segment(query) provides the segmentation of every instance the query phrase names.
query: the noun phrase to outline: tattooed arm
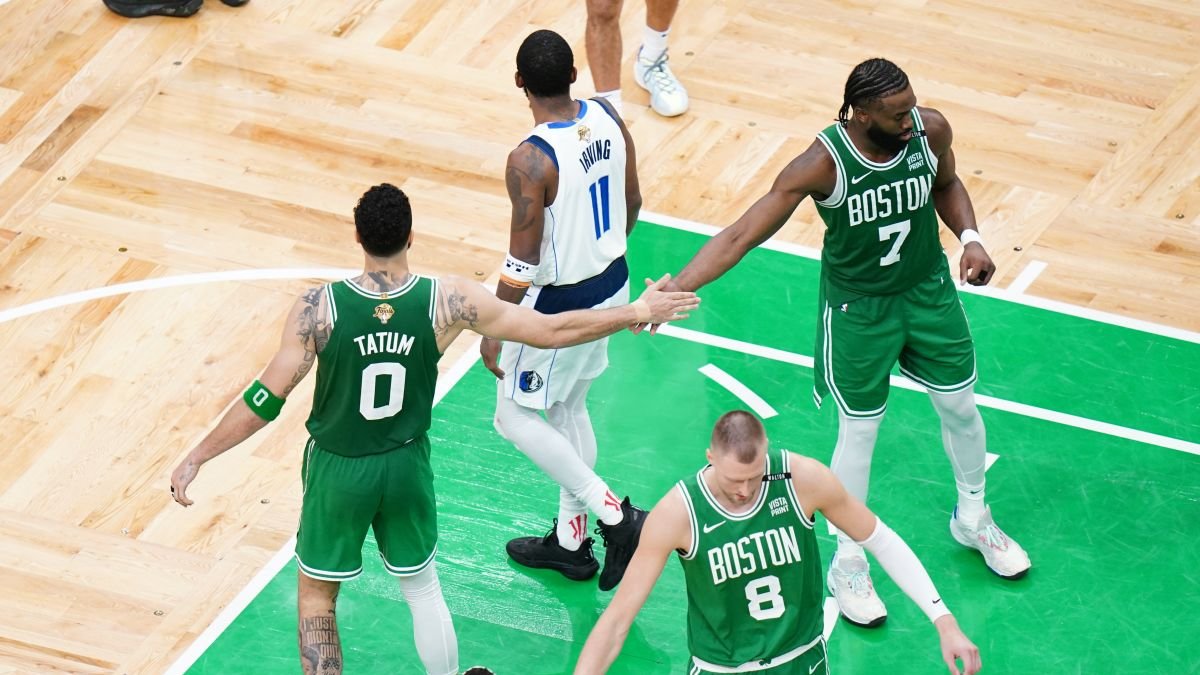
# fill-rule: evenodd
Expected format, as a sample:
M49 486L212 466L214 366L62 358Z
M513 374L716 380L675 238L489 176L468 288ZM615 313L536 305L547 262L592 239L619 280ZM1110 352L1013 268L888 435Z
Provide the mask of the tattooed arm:
M280 348L259 379L268 390L284 400L315 364L317 353L323 349L329 338L330 331L325 297L322 286L310 290L296 302L289 314L281 340ZM239 397L217 426L181 461L172 474L172 488L175 501L186 507L193 503L186 495L186 488L196 476L201 465L237 445L265 426L267 422L252 411L248 405Z
M513 341L540 348L560 348L584 343L618 332L638 321L663 319L672 320L686 318L688 312L700 303L692 292L668 292L660 290L671 278L667 275L657 282L653 282L635 303L602 310L581 310L552 314L542 314L532 309L504 302L498 299L478 283L453 276L443 278L439 284L437 312L434 327L439 349L442 353L462 330L470 330L490 338Z
M553 202L557 190L558 178L557 169L544 151L529 142L524 142L511 152L507 160L505 180L511 208L509 256L536 267L539 263L543 234L545 205ZM505 302L519 304L526 295L529 283L502 274L497 285L496 297ZM487 338L481 342L481 353L485 366L500 379L505 375L498 365L501 343L497 340Z

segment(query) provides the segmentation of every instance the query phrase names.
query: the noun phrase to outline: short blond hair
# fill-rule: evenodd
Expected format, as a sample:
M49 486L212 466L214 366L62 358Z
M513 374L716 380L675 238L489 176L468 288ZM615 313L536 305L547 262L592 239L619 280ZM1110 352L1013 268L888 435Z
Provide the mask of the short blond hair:
M742 463L751 463L758 458L766 443L765 429L760 420L751 413L744 410L735 410L723 414L715 423L709 445L713 451L724 454L732 452L737 460Z

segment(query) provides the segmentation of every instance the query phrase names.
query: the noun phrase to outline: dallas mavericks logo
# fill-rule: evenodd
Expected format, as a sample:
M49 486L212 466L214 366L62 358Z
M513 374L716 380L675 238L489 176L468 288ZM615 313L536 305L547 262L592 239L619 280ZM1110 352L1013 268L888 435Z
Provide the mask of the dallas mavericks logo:
M518 380L518 385L521 390L526 393L532 393L541 389L544 384L542 377L534 371L524 371L520 373Z

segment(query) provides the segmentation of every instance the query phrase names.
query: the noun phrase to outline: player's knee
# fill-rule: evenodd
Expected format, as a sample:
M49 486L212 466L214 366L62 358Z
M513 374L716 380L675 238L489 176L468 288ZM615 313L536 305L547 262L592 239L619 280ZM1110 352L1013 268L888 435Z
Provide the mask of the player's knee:
M588 21L592 22L607 23L614 23L618 21L623 2L623 0L587 0L587 13Z
M946 394L931 394L931 399L937 412L944 422L957 426L973 423L979 415L972 391L968 390Z

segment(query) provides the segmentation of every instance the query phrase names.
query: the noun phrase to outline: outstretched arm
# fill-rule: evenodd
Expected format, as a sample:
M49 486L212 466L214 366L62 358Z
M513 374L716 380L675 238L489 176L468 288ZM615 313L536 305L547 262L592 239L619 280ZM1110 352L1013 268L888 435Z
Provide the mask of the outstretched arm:
M676 277L673 287L688 290L695 290L718 278L740 261L748 251L765 241L783 226L804 198L812 194L827 194L833 191L836 176L833 160L819 140L814 142L806 151L794 159L776 178L769 192L760 198L735 222L710 239Z
M329 333L323 288L317 287L309 291L295 303L287 318L279 349L258 380L268 393L258 397L264 401L271 395L282 401L308 373L328 339ZM172 475L171 488L174 500L185 507L194 503L186 496L186 490L203 464L244 441L266 425L268 420L254 411L244 399L238 399L215 428L178 464Z
M443 352L462 330L471 330L490 338L513 341L540 348L560 348L584 343L612 334L638 322L680 320L687 317L687 313L698 306L699 300L694 293L661 291L671 277L667 275L653 284L632 304L601 310L579 310L548 315L529 308L502 302L478 283L451 276L443 278L439 284L437 319L434 327L439 349Z
M791 455L792 481L798 494L805 495L805 510L821 511L829 521L871 553L894 581L933 621L938 631L944 660L950 672L960 675L956 660L961 659L963 663L962 673L969 675L977 672L981 666L978 649L963 634L933 584L926 571L908 545L860 501L848 493L836 476L825 465L809 458Z
M690 545L690 529L686 509L674 488L653 508L644 525L636 551L613 599L589 634L574 671L575 675L600 675L606 672L620 652L631 625L660 576L673 549L687 549Z
M947 226L963 244L964 248L960 261L960 281L974 285L986 285L994 275L995 267L984 247L978 230L972 203L964 185L956 173L956 161L952 146L952 129L944 117L936 110L923 108L919 111L926 125L930 147L938 158L938 168L933 187L933 199L936 211Z

